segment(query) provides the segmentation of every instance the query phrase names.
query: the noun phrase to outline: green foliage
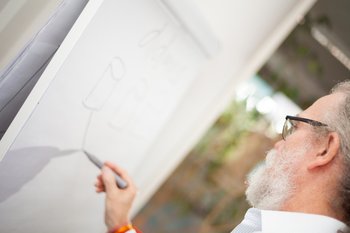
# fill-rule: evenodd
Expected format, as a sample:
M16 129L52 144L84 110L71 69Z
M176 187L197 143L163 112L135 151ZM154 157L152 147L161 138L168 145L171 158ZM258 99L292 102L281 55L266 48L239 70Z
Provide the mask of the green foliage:
M247 101L232 101L228 108L221 115L194 149L193 153L200 155L205 155L211 157L208 167L208 173L210 173L221 167L222 163L230 156L240 142L240 141L247 133L251 129L252 129L261 116L259 112L255 109L248 111L246 110L247 106Z

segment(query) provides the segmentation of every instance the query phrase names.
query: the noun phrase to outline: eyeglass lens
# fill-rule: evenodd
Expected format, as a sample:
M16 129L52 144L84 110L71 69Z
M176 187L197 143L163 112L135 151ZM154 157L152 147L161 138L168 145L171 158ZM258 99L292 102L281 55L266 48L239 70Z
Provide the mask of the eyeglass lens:
M290 119L286 119L283 127L282 136L283 139L287 139L285 138L290 135L293 132L294 128L293 124Z

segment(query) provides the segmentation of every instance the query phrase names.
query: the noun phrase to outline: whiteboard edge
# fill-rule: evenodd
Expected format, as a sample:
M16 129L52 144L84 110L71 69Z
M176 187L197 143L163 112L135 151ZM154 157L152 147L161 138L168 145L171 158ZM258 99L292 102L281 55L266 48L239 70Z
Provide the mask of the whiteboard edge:
M48 88L50 84L54 79L57 73L72 50L87 26L94 16L99 8L102 4L104 0L90 0L87 4L69 32L56 53L38 81L27 98L17 114L6 131L2 138L0 142L0 163L12 145L18 135L29 118L42 97Z

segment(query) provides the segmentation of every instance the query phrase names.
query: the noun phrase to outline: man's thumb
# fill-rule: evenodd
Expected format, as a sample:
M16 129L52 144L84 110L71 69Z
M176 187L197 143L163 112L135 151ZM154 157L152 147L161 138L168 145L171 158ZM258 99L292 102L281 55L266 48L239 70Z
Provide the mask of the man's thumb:
M113 172L109 167L105 166L102 169L102 179L107 193L116 189L117 188L116 183Z

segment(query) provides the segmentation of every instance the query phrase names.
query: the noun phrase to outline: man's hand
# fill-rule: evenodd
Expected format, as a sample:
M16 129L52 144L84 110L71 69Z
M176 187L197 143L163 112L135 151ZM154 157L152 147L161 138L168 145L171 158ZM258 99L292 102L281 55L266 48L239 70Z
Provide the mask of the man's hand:
M121 227L126 225L131 224L130 215L130 211L132 204L137 192L136 188L132 180L125 171L118 166L110 162L106 162L101 174L97 177L97 181L95 185L97 193L106 192L105 207L105 223L108 229L111 230L117 227ZM125 189L120 189L117 187L113 172L117 173L119 175L128 183L128 187Z

